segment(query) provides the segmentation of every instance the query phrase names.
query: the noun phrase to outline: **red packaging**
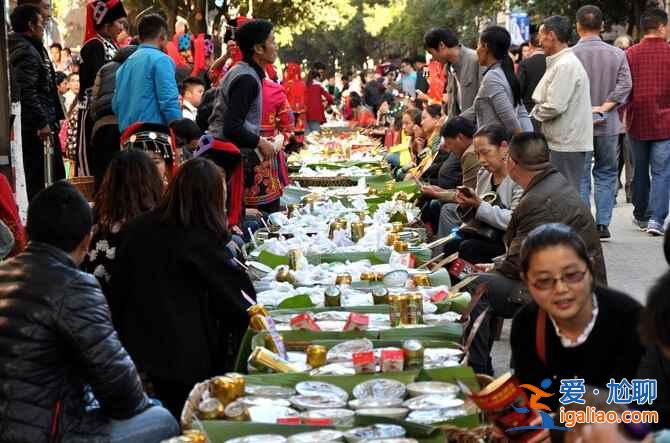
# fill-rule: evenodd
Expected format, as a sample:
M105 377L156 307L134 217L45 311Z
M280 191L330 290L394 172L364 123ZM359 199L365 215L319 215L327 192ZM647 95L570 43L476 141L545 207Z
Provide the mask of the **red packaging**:
M279 417L281 418L277 418L276 422L277 424L290 425L300 425L300 417Z
M449 293L443 290L438 292L431 297L431 302L435 303L439 302L449 297Z
M303 418L302 420L302 424L304 425L319 426L332 426L333 422L331 418Z
M455 259L449 267L448 271L450 275L461 280L472 274L476 272L476 269L474 265L460 258Z
M376 373L376 367L374 353L373 351L363 352L353 353L352 358L356 373L358 374L363 373Z
M367 331L369 323L369 319L368 315L351 312L347 320L343 329L344 332L355 331Z
M291 329L296 330L301 330L320 331L319 327L316 323L312 316L308 311L304 313L300 314L295 317L291 319L290 323Z
M381 372L400 372L403 370L404 362L404 355L403 350L400 349L396 350L383 350L381 354Z

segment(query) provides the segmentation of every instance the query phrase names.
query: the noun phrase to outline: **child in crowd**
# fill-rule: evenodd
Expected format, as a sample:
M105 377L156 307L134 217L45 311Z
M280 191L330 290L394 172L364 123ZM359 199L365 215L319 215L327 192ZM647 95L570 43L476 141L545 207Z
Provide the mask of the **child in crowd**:
M198 107L200 106L205 89L205 85L203 81L196 77L190 77L183 81L181 90L182 100L182 113L183 117L195 122L197 117Z

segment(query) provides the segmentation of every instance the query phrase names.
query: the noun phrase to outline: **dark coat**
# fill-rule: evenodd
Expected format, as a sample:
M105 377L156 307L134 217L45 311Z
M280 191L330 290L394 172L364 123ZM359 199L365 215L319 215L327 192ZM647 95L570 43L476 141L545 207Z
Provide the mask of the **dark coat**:
M534 91L545 72L546 68L546 59L544 53L540 52L532 55L528 58L521 61L517 75L518 76L521 92L523 102L528 112L531 112L535 104L532 97Z
M659 417L659 423L651 425L653 428L658 430L670 428L670 360L664 356L660 348L656 345L648 346L645 354L641 359L636 378L643 379L653 379L657 381L657 390L658 398L650 405L643 405L640 409L645 409L658 411Z
M50 245L31 242L25 252L0 265L0 373L0 441L7 443L31 443L52 441L73 442L108 442L109 418L126 419L144 410L149 406L134 364L120 342L112 325L108 306L95 277L78 270L68 254ZM86 413L85 394L89 385L101 406L102 414ZM50 441L52 426L58 430Z
M116 265L110 282L113 320L124 344L138 366L150 376L163 380L188 384L199 382L225 370L224 366L233 359L227 355L235 353L248 324L246 309L249 305L241 294L241 289L254 298L255 292L247 274L232 261L232 255L226 246L226 240L219 240L209 231L202 229L187 229L162 222L158 213L153 211L139 217L128 226L122 244L117 252ZM229 339L233 342L233 347L228 346Z
M641 304L629 296L611 289L596 286L594 290L597 300L599 312L592 330L584 343L571 349L563 347L550 318L546 317L545 328L545 348L546 366L538 356L536 345L536 330L538 306L535 302L528 304L517 313L513 321L510 338L512 353L512 365L516 377L523 383L539 386L543 379L548 378L552 380L552 385L548 392L558 393L561 379L583 378L586 384L604 388L612 377L616 382L626 377L629 381L635 378L638 365L644 351L638 335L638 321L641 309ZM545 402L555 411L561 394L555 394ZM659 389L659 398L663 395Z
M112 100L116 85L116 73L125 60L133 54L138 46L131 45L119 50L111 61L107 63L98 71L93 88L92 94L91 113L93 121L96 121L102 117L114 114L112 108Z
M593 217L588 207L584 204L576 190L571 187L563 176L552 167L548 167L533 178L512 215L505 237L507 248L506 256L496 269L508 277L516 280L520 280L520 257L521 245L529 233L535 228L541 225L551 223L562 223L571 227L578 233L586 244L589 255L593 263L595 280L605 286L607 281L604 258L599 237Z
M12 84L17 87L22 110L21 117L22 126L31 129L39 129L49 124L54 128L61 120L65 118L55 84L55 71L42 42L16 33L11 33L8 37L10 65L11 66Z

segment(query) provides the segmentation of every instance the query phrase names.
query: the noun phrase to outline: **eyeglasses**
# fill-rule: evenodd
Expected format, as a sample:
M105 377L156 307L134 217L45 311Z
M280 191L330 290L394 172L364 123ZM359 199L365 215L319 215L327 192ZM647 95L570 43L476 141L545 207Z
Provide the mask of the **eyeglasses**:
M587 272L586 270L582 271L575 271L566 273L557 278L542 278L531 282L532 286L539 290L549 290L554 289L556 285L559 280L563 282L564 284L569 285L577 284L582 282Z

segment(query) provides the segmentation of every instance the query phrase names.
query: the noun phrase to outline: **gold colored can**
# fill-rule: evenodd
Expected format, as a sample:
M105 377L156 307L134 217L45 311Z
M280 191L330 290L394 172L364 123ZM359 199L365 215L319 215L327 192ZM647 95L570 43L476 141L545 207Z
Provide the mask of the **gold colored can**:
M331 240L335 238L334 237L335 232L344 229L344 228L342 224L339 220L335 220L330 223L329 228L329 237Z
M364 237L365 233L365 227L363 223L361 222L354 222L352 223L351 224L351 238L353 242L357 242L362 238Z
M423 321L423 296L419 293L411 293L406 295L407 297L407 324L413 325L417 324L421 324Z
M243 397L245 394L246 381L243 375L235 372L225 373L224 376L230 378L233 382L235 389L235 393L236 397Z
M287 205L287 217L290 218L294 216L298 211L298 205L296 204L291 204Z
M247 310L247 312L250 318L256 315L260 315L266 317L270 315L268 310L261 304L257 304L250 306Z
M366 211L357 211L357 214L359 218L359 221L363 223L364 221L365 223L366 215Z
M413 276L413 281L416 287L430 287L432 286L429 275L425 274L418 274Z
M324 305L327 307L337 307L341 305L341 290L336 286L331 286L326 288L324 292Z
M336 276L336 279L335 284L338 286L347 285L351 285L352 283L352 275L349 273L341 273Z
M306 348L307 358L307 364L314 368L320 367L325 365L327 361L327 350L325 346L319 345L311 345Z
M277 272L276 276L276 280L279 282L287 282L293 284L296 282L295 278L291 272L289 271L288 267L283 267Z
M384 189L387 193L391 193L394 191L395 187L395 182L393 181L389 181L384 184Z
M207 437L202 431L198 430L195 430L191 429L193 430L187 430L183 431L182 435L190 440L189 441L189 442L196 443L208 443L208 439Z
M271 334L267 334L264 338L265 347L269 350L273 352L278 354L279 352ZM283 337L280 333L279 338L283 341Z
M405 369L410 370L415 369L419 369L423 368L424 360L424 347L420 340L406 340L403 344L404 363Z
M398 240L392 244L395 251L400 253L409 251L408 250L408 243L403 241Z
M209 398L199 403L198 409L198 414L201 419L208 420L214 420L220 418L224 416L224 405L216 398Z
M387 287L375 287L372 292L373 299L374 305L389 304L389 293Z
M219 376L212 379L209 386L209 390L212 397L218 399L224 407L236 399L236 387L233 379L223 376Z
M250 318L249 325L250 328L254 330L259 332L268 330L267 329L267 323L264 316L262 316L257 314Z
M370 187L368 189L367 195L370 196L378 196L378 192L376 188Z
M398 240L399 242L399 235L396 233L390 232L392 233L387 234L386 245L389 246L393 246Z
M404 224L401 222L393 222L392 225L392 232L397 233L401 233L404 228Z
M248 362L254 367L260 370L270 369L279 373L294 373L299 371L285 360L276 354L263 347L256 347L250 356Z
M289 264L289 268L294 271L298 270L300 265L300 261L302 258L302 252L299 248L296 248L289 250L288 255Z
M406 317L406 299L403 299L401 295L390 295L387 297L389 306L389 316L391 327L397 327L404 323L402 321L403 317L403 311Z
M376 280L376 274L373 272L369 272L365 271L367 272L362 272L360 275L360 280L363 281L368 281L372 282L372 281Z

